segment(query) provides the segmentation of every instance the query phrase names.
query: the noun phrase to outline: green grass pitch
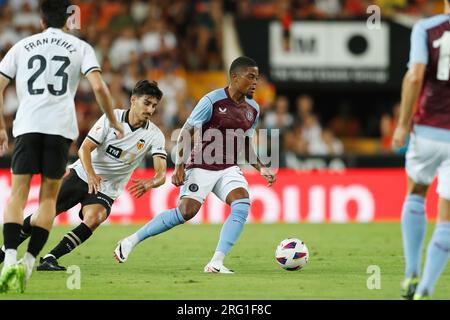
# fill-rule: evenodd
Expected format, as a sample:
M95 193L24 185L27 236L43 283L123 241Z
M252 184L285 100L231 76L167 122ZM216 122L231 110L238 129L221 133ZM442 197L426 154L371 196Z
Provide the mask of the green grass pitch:
M204 268L215 248L221 225L183 225L156 237L148 239L136 247L125 264L118 264L112 255L117 240L137 230L139 225L120 226L114 225L102 225L87 242L70 254L60 259L60 263L65 266L78 265L81 272L81 288L70 290L67 285L70 274L63 272L55 273L34 271L24 294L11 293L0 295L0 299L164 299L172 300L209 299L260 299L264 300L295 299L399 299L399 286L402 279L404 266L402 253L400 225L396 223L375 223L371 224L248 224L226 261L226 266L237 271L234 275L202 273ZM298 237L306 243L310 252L310 261L303 270L292 272L285 271L278 266L274 258L274 251L279 242L286 237ZM447 268L437 286L434 298L439 299L450 298L450 273ZM368 289L367 282L372 273L366 273L371 264L380 267L380 289ZM66 227L54 227L43 253L51 249L70 228ZM429 239L434 226L429 223L427 239ZM23 254L25 245L18 251Z

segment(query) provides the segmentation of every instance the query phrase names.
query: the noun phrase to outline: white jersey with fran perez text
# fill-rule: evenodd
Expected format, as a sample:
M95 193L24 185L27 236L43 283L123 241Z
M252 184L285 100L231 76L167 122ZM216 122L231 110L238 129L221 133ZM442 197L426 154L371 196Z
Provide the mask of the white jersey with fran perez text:
M88 43L57 28L49 28L42 32L22 39L11 48L0 63L0 73L11 80L15 78L17 95L19 100L19 106L13 126L13 133L15 137L28 133L39 133L59 135L74 141L78 136L78 130L74 99L80 79L81 74L85 75L94 70L101 70L93 49Z
M149 121L144 127L132 130L128 120L129 110L113 110L118 121L124 123L125 136L121 139L117 139L114 129L110 127L109 122L104 114L91 129L87 137L99 146L91 153L92 161L92 165L97 175L102 177L100 192L105 194L115 200L122 192L130 178L132 173L139 165L147 153L153 156L160 156L166 159L165 142L165 138L162 132L156 125ZM88 181L87 176L80 160L77 161L69 167L76 170L78 176L87 183Z

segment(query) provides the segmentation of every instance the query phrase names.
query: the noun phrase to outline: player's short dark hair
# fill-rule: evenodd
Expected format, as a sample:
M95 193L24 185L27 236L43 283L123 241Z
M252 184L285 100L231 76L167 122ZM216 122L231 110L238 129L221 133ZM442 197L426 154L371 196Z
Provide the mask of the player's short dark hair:
M238 69L242 68L253 67L258 67L257 63L252 59L246 56L241 56L237 58L232 62L232 63L229 70L229 74L235 73Z
M148 95L156 98L160 101L163 95L162 91L160 90L156 81L141 80L136 83L136 84L132 91L132 95L139 97L144 95Z
M71 0L41 0L40 7L41 12L41 16L46 27L60 28L64 27L66 23L68 18L70 17L72 13L68 13L68 7L72 5Z

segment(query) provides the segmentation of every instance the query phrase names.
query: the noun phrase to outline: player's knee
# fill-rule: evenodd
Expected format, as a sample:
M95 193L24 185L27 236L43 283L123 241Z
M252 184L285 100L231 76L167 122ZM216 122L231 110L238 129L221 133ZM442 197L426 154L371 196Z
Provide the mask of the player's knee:
M87 225L92 231L94 230L104 222L105 220L104 216L101 214L88 214L90 215L86 215L83 219L83 223Z
M410 186L410 194L418 195L424 197L426 197L427 192L428 188L428 186L424 185L414 184Z
M193 218L198 212L199 210L200 209L195 207L187 205L186 203L182 203L181 205L180 203L179 209L185 221L187 221Z

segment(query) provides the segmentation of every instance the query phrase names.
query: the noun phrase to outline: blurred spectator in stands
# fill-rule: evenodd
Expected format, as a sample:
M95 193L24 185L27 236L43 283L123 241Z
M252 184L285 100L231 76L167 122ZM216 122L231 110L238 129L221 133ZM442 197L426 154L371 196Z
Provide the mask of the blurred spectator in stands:
M360 127L360 123L357 117L352 114L350 106L347 102L343 101L339 106L339 110L338 115L331 119L328 126L337 136L342 137L356 137L361 134Z
M383 15L390 16L394 15L396 12L400 11L405 8L408 4L408 0L375 0L375 5L379 6Z
M314 105L314 101L312 97L308 95L301 95L297 97L296 102L296 116L295 121L299 123L303 123L304 119L313 114Z
M123 71L124 76L123 85L124 89L130 94L138 81L143 79L144 75L144 68L140 61L140 57L137 53L133 52L130 55L130 60L128 64L123 68L124 72Z
M129 105L129 97L124 89L123 85L124 79L123 75L119 73L115 73L113 74L112 75L111 80L108 84L109 88L110 88L111 94L113 101L113 106L116 108L123 108Z
M343 10L343 16L357 17L361 17L366 16L366 12L368 7L371 5L371 1L367 0L346 0L345 3Z
M100 36L99 39L94 43L93 44L97 59L101 66L103 66L104 62L109 59L109 53L111 46L111 39L107 34Z
M24 37L23 32L20 32L19 29L14 26L12 22L13 20L13 14L12 10L10 6L3 6L0 11L0 30L3 30L0 33L0 50L3 55L17 42Z
M256 0L250 1L251 5L251 11L253 16L259 18L275 18L277 14L279 11L279 6L285 6L287 2L288 4L291 0L266 1L262 0L263 1L261 1Z
M248 18L252 16L253 14L251 0L238 0L240 1L236 1L237 6L236 10L237 12L237 16L240 18Z
M298 124L291 129L287 131L283 134L283 152L289 152L296 155L306 155L308 151L308 142L304 138L302 125Z
M341 0L315 0L315 4L318 15L323 17L330 18L335 18L339 16L342 12Z
M392 149L392 137L398 120L400 109L400 104L396 103L393 108L391 113L387 113L383 114L380 120L380 128L381 142L380 149L381 147L381 152L386 153L391 153Z
M280 1L278 7L278 18L281 24L283 32L283 48L286 52L290 51L291 41L291 30L293 17L292 16L292 11L291 2L289 1Z
M323 129L319 138L317 139L313 139L308 145L308 154L313 155L342 155L344 151L343 143L337 138L335 136L330 128Z
M38 12L33 9L29 2L24 2L18 11L14 13L13 18L13 25L20 30L23 29L30 28L34 31L38 31L40 28L40 16Z
M109 54L110 61L114 69L117 70L129 62L130 57L133 52L139 54L141 50L141 46L139 41L136 36L133 28L129 27L123 30L118 38L113 41Z
M108 27L112 18L117 15L124 11L127 5L125 1L118 1L100 0L95 1L96 10L92 10L91 13L96 19L96 23L100 29L105 30L111 31Z
M293 8L293 12L295 12L295 16L299 18L315 18L317 15L317 11L315 5L315 1L313 0L294 0L292 8Z
M181 128L184 124L188 118L194 108L196 104L196 102L193 98L186 94L184 97L184 100L179 102L177 113L175 117L174 124L174 128Z
M302 138L308 143L308 147L316 141L321 139L322 129L318 119L313 113L306 115L302 122Z
M261 73L259 77L257 88L253 97L255 101L259 104L260 108L260 121L264 119L267 112L271 107L274 102L276 94L276 88L273 84L269 82L267 76Z
M285 132L282 137L283 139L282 151L280 154L280 158L282 165L292 168L301 168L300 162L298 157L302 156L306 156L308 151L308 143L303 139L302 134L302 125L296 125L295 127Z
M38 11L39 1L40 0L11 0L13 1L8 1L8 4L15 13L22 10L23 6L26 5L33 11Z
M265 116L264 121L264 127L270 129L278 128L282 131L288 128L294 123L294 119L291 113L289 113L289 99L285 96L281 95L276 98L274 105L274 110L268 111Z
M149 4L155 1L132 0L132 2L130 5L130 13L132 17L134 22L138 25L139 25L143 24L145 20L150 18L150 11L152 6Z
M201 0L196 3L195 7L197 22L197 35L195 52L198 57L198 61L200 62L200 68L205 69L216 70L222 66L217 65L217 56L220 55L222 44L222 31L220 27L221 25L223 12L222 11L222 4L220 0Z
M154 66L158 67L162 58L168 55L175 59L175 50L177 46L177 39L173 32L169 30L165 22L162 18L157 19L149 19L143 28L143 33L141 41L141 45L145 59L149 60L147 64L149 67Z
M158 80L158 85L164 94L159 108L164 126L171 128L175 127L177 118L178 110L183 108L182 104L186 101L187 87L186 79L178 75L176 71L177 65L172 62L171 57L167 56L162 59L161 67L162 71L162 75Z

